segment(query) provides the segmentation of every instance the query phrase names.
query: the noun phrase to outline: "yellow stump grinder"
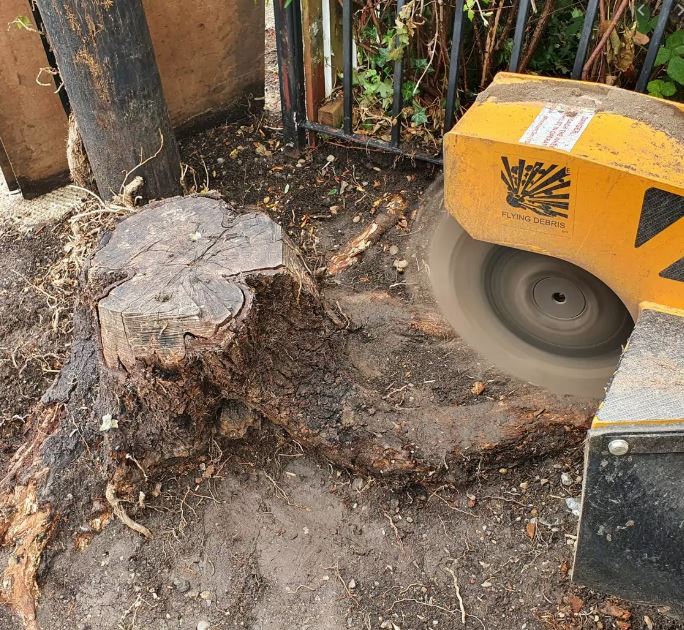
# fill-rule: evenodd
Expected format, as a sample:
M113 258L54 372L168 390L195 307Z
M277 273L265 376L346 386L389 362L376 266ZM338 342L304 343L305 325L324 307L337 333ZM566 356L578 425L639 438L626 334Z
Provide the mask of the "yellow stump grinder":
M684 610L684 344L684 172L684 106L604 85L501 73L444 138L446 215L434 234L429 271L439 306L460 335L472 346L514 376L565 394L604 396L587 439L582 507L573 579L602 591Z

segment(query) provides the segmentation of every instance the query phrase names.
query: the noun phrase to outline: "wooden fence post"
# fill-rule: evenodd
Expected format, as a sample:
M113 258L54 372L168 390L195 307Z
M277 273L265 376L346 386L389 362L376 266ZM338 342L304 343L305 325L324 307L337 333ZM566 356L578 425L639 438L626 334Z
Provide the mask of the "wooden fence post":
M109 200L137 175L143 176L145 184L143 193L146 198L168 197L180 193L180 161L176 141L170 123L159 74L141 0L37 0L38 7L76 118L100 195Z

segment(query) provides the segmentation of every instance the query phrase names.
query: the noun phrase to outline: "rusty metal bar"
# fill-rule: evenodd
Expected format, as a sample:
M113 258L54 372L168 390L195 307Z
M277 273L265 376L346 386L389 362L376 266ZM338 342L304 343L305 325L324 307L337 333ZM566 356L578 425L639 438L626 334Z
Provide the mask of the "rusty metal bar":
M353 133L349 134L344 131L309 121L305 121L300 124L302 128L319 134L341 139L370 148L384 151L390 153L403 156L409 159L426 162L437 165L442 165L443 162L441 157L417 152L413 152L363 135Z

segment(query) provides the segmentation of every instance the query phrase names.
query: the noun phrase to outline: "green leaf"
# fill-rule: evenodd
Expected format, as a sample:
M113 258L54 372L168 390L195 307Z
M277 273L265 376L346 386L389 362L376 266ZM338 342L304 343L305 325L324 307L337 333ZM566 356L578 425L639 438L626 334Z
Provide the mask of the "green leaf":
M684 45L684 30L678 30L669 35L666 40L666 48L673 49L679 46Z
M661 80L653 80L647 83L647 91L649 95L657 97L663 97L662 89L663 81Z
M651 33L657 22L657 16L653 17L649 6L643 3L638 6L636 12L637 30L642 33L647 34Z
M662 81L663 84L661 90L663 97L670 97L675 95L677 88L675 84L669 81Z
M675 56L671 58L668 64L667 68L667 72L668 76L678 83L684 86L684 58Z
M404 101L408 101L412 99L414 95L414 90L417 84L413 81L404 81L402 85L402 96Z
M428 119L426 111L424 107L417 107L415 113L411 116L411 121L417 125L423 125L427 123Z
M413 64L416 70L421 72L426 69L428 64L428 60L424 58L418 58L413 60Z
M675 47L672 51L673 55L680 56L680 57L684 56L684 45L682 45Z
M656 97L665 98L673 96L677 90L676 86L672 81L656 79L648 83L647 88L649 94Z
M650 95L665 98L674 96L677 91L677 87L675 83L666 79L665 80L658 79L650 81L647 86L647 90Z
M386 80L378 84L378 92L381 98L385 99L393 95L393 85L390 79L386 79Z
M661 46L658 51L654 64L655 66L659 66L663 65L669 61L672 55L670 49L663 46Z

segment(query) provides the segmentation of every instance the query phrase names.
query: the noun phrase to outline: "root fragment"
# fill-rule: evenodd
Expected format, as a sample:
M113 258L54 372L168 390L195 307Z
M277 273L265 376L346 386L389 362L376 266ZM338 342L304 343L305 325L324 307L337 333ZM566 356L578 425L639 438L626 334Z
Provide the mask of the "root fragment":
M36 601L39 591L36 581L36 576L42 553L49 540L56 523L48 507L38 507L36 486L32 483L25 486L15 486L14 492L0 501L0 513L12 514L6 520L0 519L0 545L13 547L8 560L8 564L3 573L0 588L0 604L8 605L22 620L25 630L39 630L36 615Z
M358 234L351 239L339 254L332 257L328 265L327 271L330 276L334 276L353 265L361 254L380 240L383 234L393 227L404 217L407 201L402 195L396 194L387 202L385 210L377 215L374 220Z
M106 486L105 496L115 515L126 526L148 539L152 538L152 534L149 529L133 520L126 512L124 508L121 504L121 500L116 495L116 491L113 483L111 482Z

